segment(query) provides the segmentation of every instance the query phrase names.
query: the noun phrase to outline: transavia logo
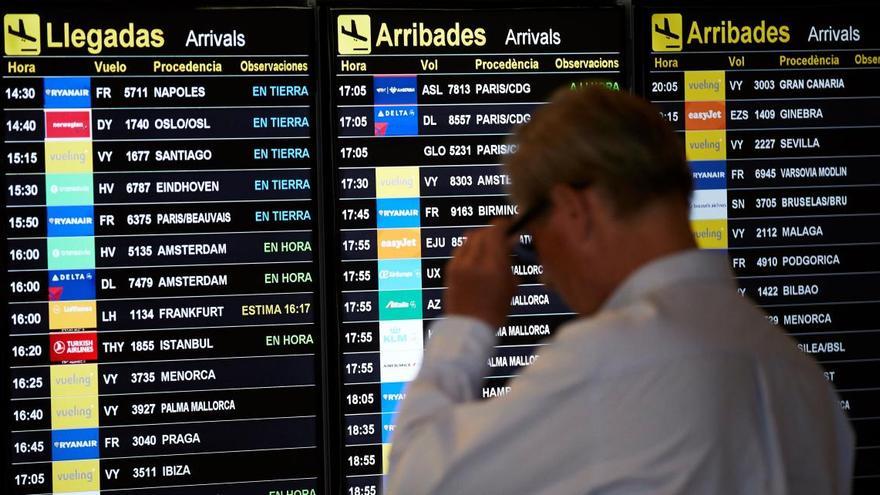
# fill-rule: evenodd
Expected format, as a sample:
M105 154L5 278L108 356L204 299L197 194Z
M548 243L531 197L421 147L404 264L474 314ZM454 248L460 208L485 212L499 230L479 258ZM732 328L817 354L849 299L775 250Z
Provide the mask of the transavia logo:
M41 45L40 41L41 37L40 32L40 17L36 14L6 14L4 17L4 43L6 55L39 55Z
M652 29L652 47L653 51L662 52L674 52L681 51L683 46L683 24L681 14L653 14L651 19Z
M337 20L337 42L339 54L344 55L367 54L371 53L371 21L369 15L340 15Z

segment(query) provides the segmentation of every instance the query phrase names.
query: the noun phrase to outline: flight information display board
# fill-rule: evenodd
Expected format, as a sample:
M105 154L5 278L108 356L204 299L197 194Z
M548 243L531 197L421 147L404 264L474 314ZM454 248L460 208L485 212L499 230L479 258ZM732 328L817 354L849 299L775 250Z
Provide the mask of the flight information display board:
M857 434L856 493L876 493L880 482L880 333L876 322L880 307L880 228L880 170L876 162L880 152L880 20L864 8L838 3L802 8L681 8L669 3L651 3L637 11L636 33L641 57L641 91L658 105L663 115L681 133L696 184L691 213L696 238L703 248L727 249L743 295L753 298L766 312L770 321L785 328L798 342L798 348L823 364L826 378L840 391L840 407L848 414Z
M506 142L512 127L529 121L532 111L560 87L575 89L597 83L619 90L623 84L623 9L614 8L565 8L497 10L377 10L331 9L331 94L335 129L330 158L335 176L337 249L342 263L339 275L340 344L342 385L340 398L344 422L341 468L349 495L380 493L397 408L419 366L432 321L442 314L443 266L467 229L487 224L492 217L515 214L504 191L509 179L499 163L516 148ZM488 398L506 393L506 380L535 358L541 341L571 313L538 282L541 266L519 260L512 268L523 280L513 300L509 322L498 330L500 342L481 395Z
M323 404L316 252L316 174L314 118L314 12L300 8L240 9L115 10L109 7L43 11L30 5L4 8L3 74L6 271L8 278L6 344L9 437L6 493L299 494L324 492Z

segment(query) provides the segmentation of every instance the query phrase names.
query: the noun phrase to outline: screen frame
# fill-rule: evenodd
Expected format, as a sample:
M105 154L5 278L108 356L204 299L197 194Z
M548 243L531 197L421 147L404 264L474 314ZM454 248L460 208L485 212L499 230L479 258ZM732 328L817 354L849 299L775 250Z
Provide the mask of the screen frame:
M324 203L325 190L322 142L326 139L322 133L323 125L313 125L314 164L313 231L313 260L316 277L314 300L318 315L313 324L320 341L315 358L315 372L319 374L316 386L321 387L320 400L321 414L316 415L317 436L321 443L318 447L322 456L319 486L327 493L334 493L329 489L333 483L333 448L330 431L332 414L330 390L333 382L329 376L333 369L328 361L329 353L328 338L331 334L327 321L330 308L324 295L328 293L326 272L329 264L324 247L326 225ZM123 4L109 0L92 0L74 1L52 0L41 1L38 5L22 0L11 0L2 8L2 12L68 10L83 8L88 10L103 9L120 14L130 10L155 10L159 7L173 11L195 11L281 9L311 11L312 33L310 46L306 49L313 67L309 74L315 90L311 103L313 122L323 123L322 92L325 80L321 72L323 66L322 35L318 9L314 8L314 1L304 0L189 0L182 1L162 0L131 0ZM5 480L0 484L9 494L16 488L11 477L12 428L7 427L0 438L4 440L1 457ZM0 373L4 384L0 389L0 399L5 403L1 409L9 420L14 409L11 394L11 368L5 359ZM4 355L9 356L10 335L7 328L0 337L4 346ZM4 322L8 322L9 306L7 302L0 312ZM7 278L8 260L3 258L3 276ZM4 172L2 182L4 192L8 185L7 176ZM8 238L4 235L3 242L5 252L9 250ZM7 88L5 77L0 84L0 90ZM8 208L4 202L4 212Z
M332 287L325 295L327 299L327 308L334 308L326 313L331 319L328 329L330 352L326 358L331 361L327 374L335 380L329 389L334 395L330 398L332 424L338 426L335 432L330 432L332 445L337 451L331 464L340 471L332 477L331 493L347 494L345 468L345 416L343 404L343 350L341 338L342 306L341 289L341 238L336 211L340 195L339 184L339 175L334 165L335 149L338 139L335 126L336 106L336 94L334 90L338 81L333 66L336 50L335 32L331 24L335 12L340 10L368 12L383 11L475 11L505 8L512 10L585 9L617 9L621 24L621 79L626 91L633 92L633 76L635 72L632 62L632 32L628 0L601 0L585 1L555 0L547 3L537 0L468 0L451 5L434 0L413 6L413 2L394 0L372 0L368 8L363 2L351 0L317 0L322 36L319 48L324 53L322 73L325 98L321 101L324 116L322 129L326 138L321 144L323 151L325 184L330 184L324 206L328 213L324 218L327 239L331 244L326 259L335 261L328 280Z

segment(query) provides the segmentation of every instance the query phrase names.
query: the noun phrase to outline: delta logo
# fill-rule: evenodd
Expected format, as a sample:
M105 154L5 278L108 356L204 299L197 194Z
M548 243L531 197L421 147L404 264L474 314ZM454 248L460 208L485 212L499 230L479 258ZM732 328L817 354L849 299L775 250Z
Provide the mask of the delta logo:
M97 358L97 334L94 332L71 332L69 333L56 333L50 334L50 361L54 363L74 363L90 361L95 361Z
M50 270L48 274L49 281L48 288L48 297L49 301L67 301L90 300L96 298L95 270L89 269L81 270Z
M418 113L415 106L378 106L374 108L374 136L395 136L418 135Z

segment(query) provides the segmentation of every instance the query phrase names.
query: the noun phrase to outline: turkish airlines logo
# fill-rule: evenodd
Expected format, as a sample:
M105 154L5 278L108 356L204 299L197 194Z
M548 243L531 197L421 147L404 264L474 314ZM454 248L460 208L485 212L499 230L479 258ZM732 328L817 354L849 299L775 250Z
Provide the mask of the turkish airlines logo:
M67 346L65 342L58 340L60 341L56 341L53 345L53 351L57 354L61 355L66 353Z
M74 362L95 361L97 358L97 334L93 332L71 332L69 333L58 333L50 335L50 344L51 348L50 359L51 362L73 363Z

